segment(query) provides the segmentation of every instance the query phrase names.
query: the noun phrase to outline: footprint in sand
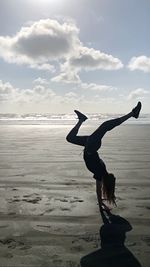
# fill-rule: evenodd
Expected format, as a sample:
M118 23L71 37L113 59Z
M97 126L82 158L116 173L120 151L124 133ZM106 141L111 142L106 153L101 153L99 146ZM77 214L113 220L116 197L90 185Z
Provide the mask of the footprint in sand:
M39 196L39 194L38 193L34 193L32 194L24 195L23 197L27 198L25 197L31 197L36 195Z
M52 227L49 225L37 225L37 227L41 227L50 228Z
M35 197L37 198L29 199L23 199L21 200L29 203L36 204L41 200L43 199L40 197Z
M22 196L24 197L22 200L22 201L34 204L36 204L43 199L38 195L40 194L35 193L34 194L26 195Z
M71 247L71 250L75 252L78 252L83 251L83 247L79 245L77 246Z
M62 199L59 201L64 202L68 202L68 200L66 199Z
M55 201L65 202L69 202L68 201L65 197L63 198L55 198Z
M83 202L85 201L81 199L77 199L77 197L75 200L75 198L72 200L70 200L70 203L75 203L80 202L78 203Z
M138 189L134 187L130 188L133 190L137 190Z
M45 214L46 212L50 212L54 211L54 208L51 208L47 210L46 209Z
M22 201L30 203L35 204L42 200L42 198L38 195L40 194L34 193L36 194L24 195L23 198L21 198L18 196L14 196L13 199L7 199L8 203L22 202L20 201Z
M18 198L17 201L16 200L17 199L5 199L9 202L7 203L11 203L16 202L18 201ZM14 197L16 198L16 196Z
M0 243L4 244L2 245L7 245L7 247L11 249L16 249L14 248L20 247L18 248L22 250L29 249L32 247L28 245L27 245L20 241L15 241L17 240L11 238L9 239L0 240Z
M75 202L83 202L85 201L77 197L64 196L63 198L59 197L61 198L55 198L55 201L66 202L74 203Z
M62 211L70 211L72 209L68 208L62 207L59 209Z
M10 202L8 203L20 202L22 200L18 199L14 199Z

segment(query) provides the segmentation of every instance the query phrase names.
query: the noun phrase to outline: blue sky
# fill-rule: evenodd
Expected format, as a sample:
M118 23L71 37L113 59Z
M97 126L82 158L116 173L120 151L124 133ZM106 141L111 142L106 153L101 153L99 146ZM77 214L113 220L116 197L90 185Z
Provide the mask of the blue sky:
M51 113L60 113L73 112L74 109L79 109L84 112L117 113L124 113L130 111L133 106L140 100L143 102L143 113L149 113L150 89L149 91L150 77L150 53L149 49L150 37L149 31L150 19L149 15L150 7L150 1L146 0L141 1L139 0L82 0L78 1L74 0L1 0L0 5L0 110L1 113L24 113L33 112L42 113L46 112Z

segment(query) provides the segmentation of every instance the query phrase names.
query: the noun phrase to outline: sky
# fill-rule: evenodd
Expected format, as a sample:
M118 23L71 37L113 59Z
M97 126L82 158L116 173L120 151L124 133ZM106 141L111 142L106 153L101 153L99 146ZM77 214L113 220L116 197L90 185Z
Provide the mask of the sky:
M127 113L135 106L138 101L141 101L143 105L143 113L150 113L150 50L149 46L150 42L150 36L149 32L150 18L149 14L150 8L150 0L104 0L0 0L0 113L73 113L74 108L86 113Z

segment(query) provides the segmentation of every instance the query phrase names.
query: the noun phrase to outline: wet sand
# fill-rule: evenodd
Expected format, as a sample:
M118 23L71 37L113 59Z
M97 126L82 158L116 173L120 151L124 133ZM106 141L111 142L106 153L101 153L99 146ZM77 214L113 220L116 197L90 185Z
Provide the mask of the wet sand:
M0 130L0 239L0 266L31 267L75 267L80 266L80 259L84 256L100 248L100 241L99 230L103 223L98 208L95 191L95 181L92 177L92 175L85 167L82 157L82 147L75 146L70 144L65 141L65 137L71 126L67 126L25 125L1 125ZM150 258L149 254L150 238L149 232L150 216L150 125L122 125L111 132L104 137L102 147L100 152L101 156L106 163L109 171L114 173L117 178L116 190L117 202L117 207L113 208L112 212L126 219L132 226L132 230L127 233L125 245L143 267L149 267ZM87 124L80 131L81 134L89 134L95 129Z

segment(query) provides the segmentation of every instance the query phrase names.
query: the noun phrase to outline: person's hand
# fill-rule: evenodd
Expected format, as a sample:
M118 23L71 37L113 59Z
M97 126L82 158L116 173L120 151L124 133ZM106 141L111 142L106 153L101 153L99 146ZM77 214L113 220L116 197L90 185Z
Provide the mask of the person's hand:
M101 206L103 211L107 211L105 212L110 213L111 209L111 208L106 205L106 204L102 202Z

